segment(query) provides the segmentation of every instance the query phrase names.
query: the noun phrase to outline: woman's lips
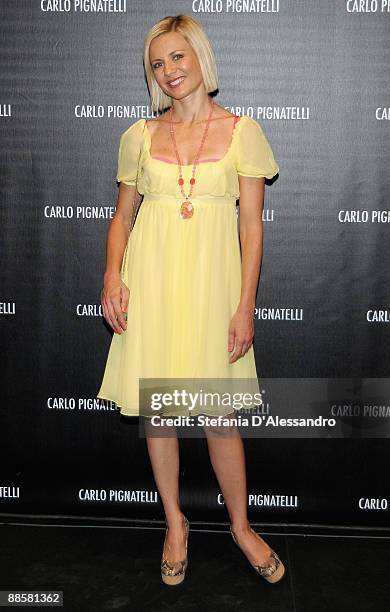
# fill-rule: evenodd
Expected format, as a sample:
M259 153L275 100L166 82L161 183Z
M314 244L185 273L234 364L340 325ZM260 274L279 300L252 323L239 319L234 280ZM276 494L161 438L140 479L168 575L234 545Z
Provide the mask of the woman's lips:
M185 77L180 77L167 83L170 88L174 88L179 87L184 80Z

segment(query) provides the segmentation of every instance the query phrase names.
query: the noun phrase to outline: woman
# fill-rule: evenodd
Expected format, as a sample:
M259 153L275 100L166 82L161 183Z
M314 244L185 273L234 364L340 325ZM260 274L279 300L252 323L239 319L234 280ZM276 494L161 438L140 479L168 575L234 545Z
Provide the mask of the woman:
M246 378L258 381L252 342L254 334L253 318L262 252L262 212L264 200L264 177L272 178L279 170L271 149L258 123L247 116L237 117L215 103L209 94L219 88L213 51L203 29L192 17L180 15L162 18L147 34L144 45L144 62L153 112L160 113L155 119L135 121L122 135L119 150L117 180L120 184L116 212L107 233L107 262L101 299L105 319L114 331L102 384L97 397L114 400L124 415L150 417L140 407L139 378L214 378L227 381ZM231 406L218 406L212 409L197 409L191 414L223 415L224 427L205 426L210 457L231 519L231 535L256 571L270 582L277 582L284 574L284 567L278 556L250 526L247 517L247 493L243 443L237 427L225 423L234 412ZM177 584L184 579L187 564L188 520L180 510L178 485L179 449L175 426L164 425L161 436L153 435L151 420L145 417L147 446L156 483L164 508L167 526L161 561L161 577L166 584ZM129 237L129 230L139 194L145 196ZM237 226L236 202L239 196L241 255ZM175 412L166 410L162 416L187 413L183 406Z

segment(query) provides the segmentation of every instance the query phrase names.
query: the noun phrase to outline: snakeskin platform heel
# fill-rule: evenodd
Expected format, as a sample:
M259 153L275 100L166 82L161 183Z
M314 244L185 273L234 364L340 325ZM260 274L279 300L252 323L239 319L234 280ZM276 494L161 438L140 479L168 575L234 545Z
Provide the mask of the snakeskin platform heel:
M186 556L184 560L173 563L175 564L170 564L164 556L165 545L167 537L168 529L167 527L166 529L163 550L161 562L161 576L164 583L168 585L174 586L179 584L183 582L188 563L188 557L187 553L188 545L189 523L187 518L183 515L184 519L186 534Z
M284 576L285 572L285 568L282 562L275 551L271 547L271 551L270 555L272 559L271 563L264 565L252 565L256 572L260 574L264 579L271 583L276 583ZM246 557L239 545L237 541L233 531L230 526L230 531L233 539L244 555ZM250 528L253 533L258 537L259 537L257 533L251 528Z

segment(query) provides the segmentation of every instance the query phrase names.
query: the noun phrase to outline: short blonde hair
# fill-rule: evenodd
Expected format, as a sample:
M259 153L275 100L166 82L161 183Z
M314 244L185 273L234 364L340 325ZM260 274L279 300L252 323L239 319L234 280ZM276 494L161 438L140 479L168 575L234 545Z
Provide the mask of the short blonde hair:
M174 31L180 33L192 47L198 58L207 94L218 90L218 76L215 56L207 36L203 28L193 17L185 15L178 15L176 16L166 16L155 24L149 31L145 37L144 42L144 66L150 95L152 111L155 113L159 113L172 104L172 98L163 92L156 80L154 74L150 61L149 54L150 45L153 39L161 34Z

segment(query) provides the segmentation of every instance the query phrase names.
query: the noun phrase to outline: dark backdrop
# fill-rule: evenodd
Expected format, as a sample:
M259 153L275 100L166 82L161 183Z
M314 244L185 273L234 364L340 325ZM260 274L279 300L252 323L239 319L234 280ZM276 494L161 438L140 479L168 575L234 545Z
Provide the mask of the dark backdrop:
M203 24L216 52L220 81L217 102L238 114L248 114L260 122L281 168L278 180L266 190L264 254L255 321L255 351L259 377L388 377L389 365L389 119L390 13L386 3L370 2L364 12L355 11L357 3L345 1L285 0L254 3L255 12L240 10L241 3L213 2L214 12L203 12L203 2L128 0L101 4L107 11L88 11L88 2L62 1L57 12L45 0L1 0L1 92L0 96L1 164L1 290L2 366L0 512L117 517L162 517L162 510L153 480L144 438L139 437L137 419L125 420L115 406L96 399L111 337L98 303L104 269L106 231L115 208L117 186L115 180L119 135L136 119L152 116L142 65L143 34L166 14L191 14ZM388 525L388 439L352 439L245 439L251 519L263 522ZM227 519L209 461L205 440L181 440L181 492L183 504L194 515L216 521Z

